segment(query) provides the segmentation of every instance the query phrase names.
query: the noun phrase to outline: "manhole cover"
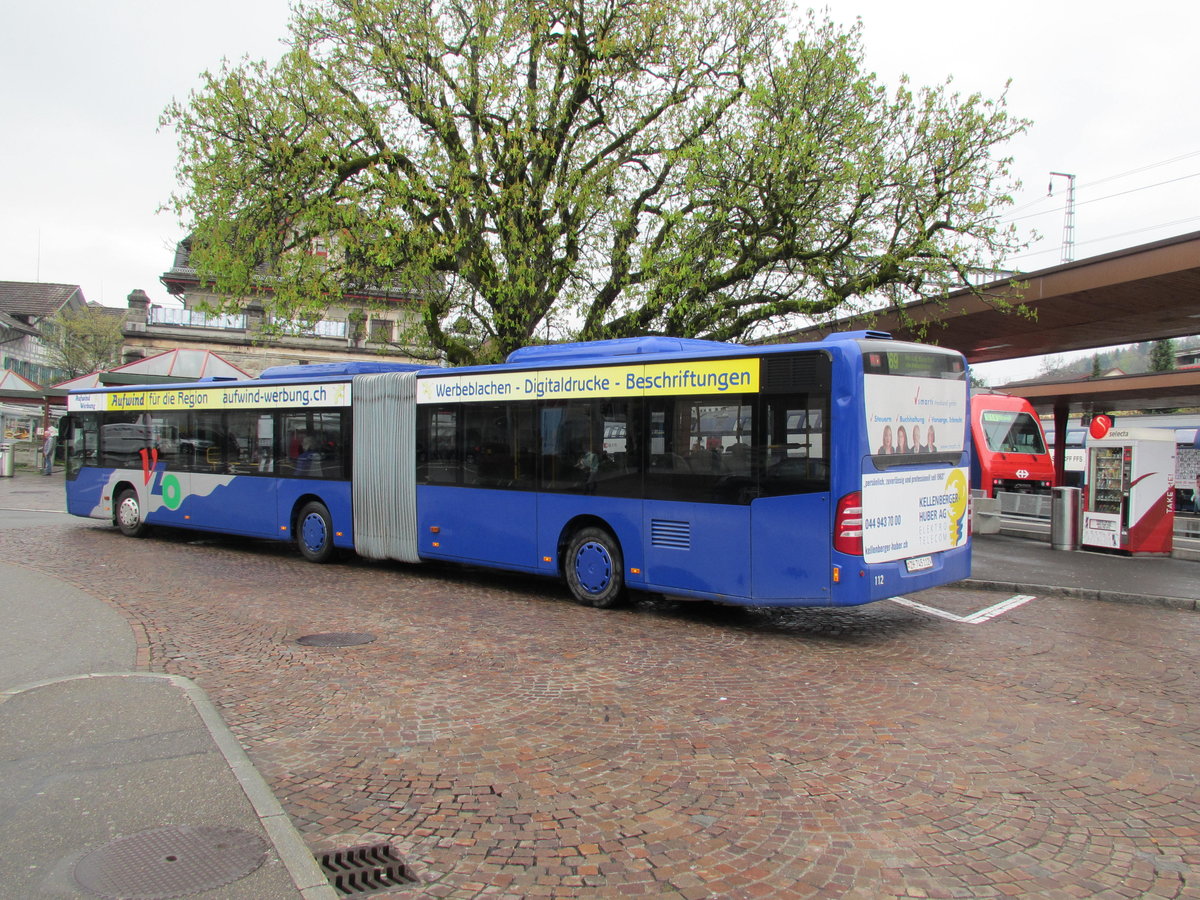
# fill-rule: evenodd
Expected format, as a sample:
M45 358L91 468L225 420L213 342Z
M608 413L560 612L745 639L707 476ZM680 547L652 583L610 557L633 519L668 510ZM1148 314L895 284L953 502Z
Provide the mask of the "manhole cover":
M264 839L254 834L233 828L172 826L141 832L116 839L81 858L74 868L75 881L83 888L111 900L167 900L226 885L255 871L265 861L268 845Z
M332 647L351 646L373 642L377 638L371 633L318 633L304 636L297 639L296 643L307 646L326 647Z

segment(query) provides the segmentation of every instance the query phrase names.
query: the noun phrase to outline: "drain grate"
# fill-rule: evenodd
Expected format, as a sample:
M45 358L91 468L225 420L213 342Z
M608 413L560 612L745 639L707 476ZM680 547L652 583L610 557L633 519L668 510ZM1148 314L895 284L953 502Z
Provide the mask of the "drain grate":
M417 881L405 863L397 856L391 845L386 843L365 845L324 854L320 858L320 864L331 884L344 897L362 897L391 890Z
M74 878L83 889L111 900L167 900L223 886L244 877L259 868L266 859L268 843L257 835L234 828L171 826L141 832L115 839L82 857L74 867Z
M375 635L368 633L319 633L306 635L296 639L296 643L307 646L322 647L338 647L359 645L372 642L376 639Z

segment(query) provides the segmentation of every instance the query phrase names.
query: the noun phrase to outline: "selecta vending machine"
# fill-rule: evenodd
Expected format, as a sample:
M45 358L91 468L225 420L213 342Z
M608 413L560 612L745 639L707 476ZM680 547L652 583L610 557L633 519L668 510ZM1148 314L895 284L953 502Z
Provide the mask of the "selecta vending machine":
M1108 416L1097 416L1091 425L1087 442L1087 481L1081 540L1083 546L1115 550L1140 555L1167 555L1171 554L1174 523L1174 481L1176 449L1174 433L1171 429L1124 428L1113 427Z

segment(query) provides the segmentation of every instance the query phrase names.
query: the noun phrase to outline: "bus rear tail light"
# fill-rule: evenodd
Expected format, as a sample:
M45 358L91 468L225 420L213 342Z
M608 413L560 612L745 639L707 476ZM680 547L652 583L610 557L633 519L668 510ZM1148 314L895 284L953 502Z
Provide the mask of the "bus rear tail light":
M861 556L863 552L863 513L861 492L856 492L843 496L837 503L833 546L836 551L850 555Z

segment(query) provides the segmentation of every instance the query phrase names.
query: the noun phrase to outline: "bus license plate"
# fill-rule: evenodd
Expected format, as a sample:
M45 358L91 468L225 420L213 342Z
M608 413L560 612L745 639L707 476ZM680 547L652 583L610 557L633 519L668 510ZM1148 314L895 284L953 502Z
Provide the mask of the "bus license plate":
M906 561L906 567L908 572L914 572L932 568L934 563L930 555L911 558Z

